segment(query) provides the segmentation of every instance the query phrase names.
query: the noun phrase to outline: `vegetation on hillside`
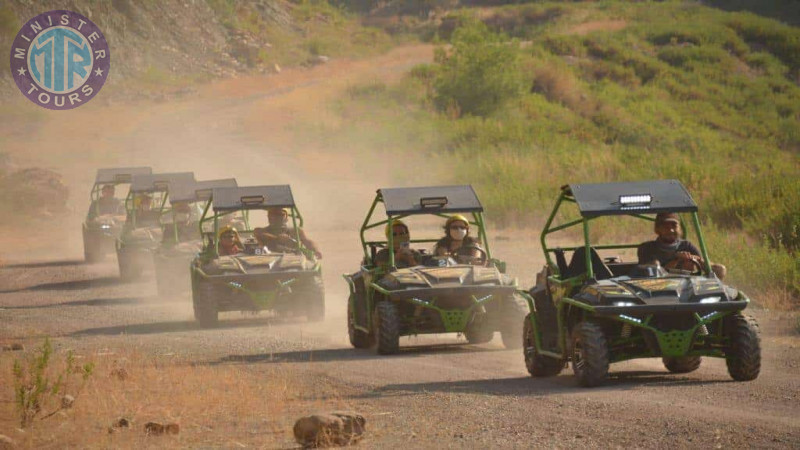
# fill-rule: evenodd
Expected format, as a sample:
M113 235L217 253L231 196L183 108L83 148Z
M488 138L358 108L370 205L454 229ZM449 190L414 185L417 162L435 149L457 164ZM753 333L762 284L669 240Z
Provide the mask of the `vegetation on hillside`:
M731 266L731 276L755 287L797 295L800 291L800 126L800 30L750 13L728 13L692 2L674 2L638 4L623 2L581 3L537 3L484 10L463 10L442 24L456 27L454 32L442 33L452 45L441 47L434 64L414 68L401 85L354 89L335 106L344 117L360 117L357 134L346 125L320 131L339 135L341 139L402 154L413 148L443 162L448 171L436 174L437 179L474 184L495 218L506 224L542 219L557 193L557 187L565 183L676 178L685 183L700 204L715 258ZM519 78L525 83L522 90L514 88Z

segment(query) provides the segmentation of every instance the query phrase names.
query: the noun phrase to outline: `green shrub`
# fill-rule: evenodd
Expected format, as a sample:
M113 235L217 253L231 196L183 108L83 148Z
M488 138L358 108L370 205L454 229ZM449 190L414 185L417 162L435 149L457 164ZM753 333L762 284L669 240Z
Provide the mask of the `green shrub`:
M41 347L36 350L36 354L25 363L15 360L13 368L15 403L19 417L21 429L31 425L34 419L48 409L52 409L42 417L49 418L62 409L71 407L71 404L64 404L61 399L61 395L69 393L74 394L73 399L80 393L94 369L94 363L87 363L82 366L76 366L74 357L71 351L66 354L63 368L53 368L52 364L53 349L49 339L45 339ZM81 384L73 389L70 383L75 382L76 377Z
M481 22L473 20L467 22L455 30L452 37L452 49L448 51L439 47L436 52L437 76L434 83L436 104L440 110L456 109L462 114L484 116L491 114L519 95L523 89L523 80L519 62L518 49L514 42L504 42L500 35L493 33Z

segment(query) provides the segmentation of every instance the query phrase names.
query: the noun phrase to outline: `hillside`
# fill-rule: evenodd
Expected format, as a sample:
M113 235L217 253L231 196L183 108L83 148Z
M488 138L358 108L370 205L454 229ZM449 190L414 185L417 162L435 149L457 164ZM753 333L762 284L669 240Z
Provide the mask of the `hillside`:
M560 185L571 182L676 178L685 182L701 206L715 258L730 264L733 277L793 302L800 291L800 263L796 255L800 244L800 59L800 29L750 13L727 12L695 2L632 3L624 2L580 3L539 2L492 8L461 8L438 21L436 36L442 43L435 64L415 67L400 85L387 85L379 81L353 87L333 108L344 118L360 117L356 126L352 120L314 129L328 142L339 140L342 148L382 149L397 164L408 151L424 153L441 166L416 176L439 181L474 183L490 209L492 218L506 224L542 224Z

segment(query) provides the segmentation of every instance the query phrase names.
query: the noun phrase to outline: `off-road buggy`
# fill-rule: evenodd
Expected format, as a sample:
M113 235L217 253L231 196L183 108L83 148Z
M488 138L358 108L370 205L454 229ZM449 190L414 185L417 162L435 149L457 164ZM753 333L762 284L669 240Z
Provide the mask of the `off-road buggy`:
M214 188L202 214L200 226L203 237L203 249L191 263L192 294L195 318L202 326L211 327L218 323L219 312L232 311L259 311L270 310L278 314L305 315L309 321L321 321L325 315L324 289L321 272L321 263L315 259L312 251L304 246L300 238L303 219L296 205L289 185ZM293 236L292 245L268 248L259 243L253 235L253 229L267 224L254 217L272 208L283 208L287 210ZM220 257L220 231L237 215L243 218L242 229L237 231L243 247L242 253Z
M161 219L163 230L161 244L153 253L153 261L158 295L166 296L189 291L191 286L186 271L193 259L202 249L202 237L198 228L201 210L197 206L206 204L210 198L213 188L222 187L237 187L236 179L230 179L209 180L183 184L170 184L169 194L170 212L162 214Z
M165 173L133 176L131 186L125 201L127 216L123 230L116 242L116 247L120 276L124 280L133 280L141 277L142 273L152 262L152 253L160 244L162 237L162 230L160 220L163 213L168 210L168 196L170 185L194 183L194 175L190 171L180 173Z
M121 204L121 200L116 199L109 205L102 205L101 194L103 187L108 186L118 187L124 185L129 185L134 175L150 174L152 170L148 167L127 167L125 168L112 168L98 169L90 195L91 202L86 219L82 225L83 244L85 261L89 263L100 261L107 255L115 252L115 241L120 236L125 220L124 206L117 212L116 201ZM114 211L109 211L109 207Z
M492 257L488 244L482 206L470 185L379 189L361 228L361 240L364 257L358 272L344 276L350 288L347 321L350 343L357 348L374 348L380 355L399 352L399 337L410 335L444 333L463 333L469 343L478 344L491 341L496 331L500 331L503 343L508 348L519 348L522 331L522 319L527 312L525 301L516 294L516 281L505 274L505 263ZM459 261L449 257L436 256L420 249L420 264L414 267L396 268L393 232L385 232L386 239L367 241L365 235L370 230L390 230L396 221L412 216L424 215L441 217L442 221L456 213L466 214L469 218L472 236L480 241L483 251L482 257ZM409 245L437 243L438 237L430 239L410 239ZM381 250L388 251L388 264L379 264L376 258ZM379 204L384 206L387 218L374 217Z
M564 185L541 234L541 241L547 263L529 297L530 314L525 318L524 355L527 368L533 377L555 376L570 360L579 384L588 387L602 384L607 377L610 363L639 358L661 357L667 370L674 373L687 373L698 369L702 357L725 358L730 376L739 381L754 380L760 371L760 343L755 322L741 313L750 301L745 294L722 283L712 270L697 213L697 205L683 185L674 179L645 182ZM605 229L629 230L639 224L653 223L655 214L667 212L691 217L693 236L699 246L702 259L691 270L665 269L670 264L639 265L636 257L628 263L616 256L601 258L598 251L629 252L637 248L637 244L596 244L589 237L601 231L591 226L612 221L617 225ZM580 229L584 242L577 246L551 248L547 238L557 232L564 232L573 227Z

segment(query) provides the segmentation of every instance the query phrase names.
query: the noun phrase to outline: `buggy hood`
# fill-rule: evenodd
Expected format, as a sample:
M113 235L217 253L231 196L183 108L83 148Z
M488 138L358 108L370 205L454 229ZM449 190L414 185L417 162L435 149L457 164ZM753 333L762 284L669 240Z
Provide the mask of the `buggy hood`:
M422 288L445 287L478 286L510 286L514 285L514 280L503 274L495 267L488 267L468 265L457 265L445 267L433 267L419 266L397 270L386 275L386 279L397 284L402 288Z
M703 304L724 302L735 299L738 294L735 290L728 288L717 279L700 276L673 276L654 278L635 278L621 277L599 281L595 284L585 287L575 298L591 303L605 305L611 305L623 303L631 303L635 305L660 305L700 303L702 300Z
M243 254L228 256L222 256L209 262L203 269L210 275L250 275L280 273L302 271L309 271L315 268L316 263L310 261L303 255L287 253L273 253L265 255L249 255Z

